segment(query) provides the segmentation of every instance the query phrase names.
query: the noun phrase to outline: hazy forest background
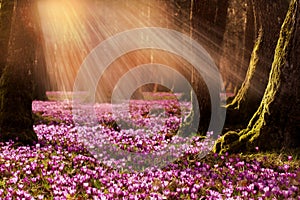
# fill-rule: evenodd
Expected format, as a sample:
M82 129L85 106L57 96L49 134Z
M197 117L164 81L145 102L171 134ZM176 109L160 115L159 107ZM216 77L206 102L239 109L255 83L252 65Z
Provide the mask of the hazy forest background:
M71 3L67 1L45 0L0 0L0 142L14 141L16 148L25 145L33 146L40 142L41 138L35 129L37 121L44 122L55 119L37 112L33 111L33 102L51 100L46 92L61 91L64 98L73 90L75 78L82 63L89 53L100 43L111 36L130 29L148 27L161 27L179 31L201 44L210 55L218 68L224 82L224 92L227 96L226 103L226 120L221 136L214 145L212 152L221 154L252 153L259 151L291 152L298 156L300 141L299 93L300 47L300 12L298 0L282 0L270 1L250 0L151 0L147 1L131 0L118 1L100 0L75 1ZM146 49L128 53L113 62L98 83L97 101L104 103L110 100L113 89L120 78L135 66L148 63L158 63L170 66L184 76L191 84L197 96L201 115L197 136L205 137L211 117L211 102L208 90L201 76L190 63L178 56L160 50ZM145 92L170 92L170 88L166 88L159 84L148 84L137 89L132 98L140 100ZM117 130L114 124L105 124ZM55 123L63 123L56 119ZM175 88L177 83L173 80ZM189 126L188 122L183 126ZM185 94L187 99L189 94Z

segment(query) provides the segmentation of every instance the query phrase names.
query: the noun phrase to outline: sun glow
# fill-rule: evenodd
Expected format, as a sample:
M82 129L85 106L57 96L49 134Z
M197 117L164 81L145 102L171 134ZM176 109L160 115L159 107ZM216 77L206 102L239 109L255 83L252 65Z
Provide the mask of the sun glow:
M156 2L157 9L150 9L153 3L141 1L96 1L92 0L84 1L74 0L76 1L59 0L45 0L39 2L39 11L45 43L44 47L48 72L50 77L50 90L71 91L73 88L73 84L78 70L87 55L101 42L114 34L134 28L153 26L168 27L170 19L165 15L166 11L164 8L165 5L160 5ZM114 75L106 75L104 79L106 79L105 84L110 85L106 82L112 77L119 77L131 68L139 64L153 61L153 53L145 52L140 52L136 54L128 56L116 63L112 71Z
M39 1L39 7L42 29L44 36L45 44L44 48L48 72L50 76L50 85L52 90L70 90L69 86L72 82L76 73L76 70L86 55L88 50L86 43L83 39L85 35L84 30L83 17L85 14L84 9L75 2L63 1Z
M98 45L105 40L114 35L121 32L136 28L151 27L160 27L167 28L182 32L189 35L189 23L180 18L173 4L169 4L165 1L155 0L144 1L136 0L112 1L104 0L88 0L84 1L76 0L71 1L65 0L44 0L39 2L39 13L41 21L44 43L44 48L50 83L48 90L61 91L73 91L74 82L79 69L89 53ZM187 80L192 81L193 66L183 59L170 53L148 49L128 53L115 60L109 67L99 81L98 89L109 99L113 89L119 78L132 68L147 63L160 63L172 67L185 76ZM114 48L123 48L115 45ZM159 35L156 41L160 41ZM133 41L127 41L128 45ZM193 30L199 34L199 31ZM98 98L103 100L103 97Z

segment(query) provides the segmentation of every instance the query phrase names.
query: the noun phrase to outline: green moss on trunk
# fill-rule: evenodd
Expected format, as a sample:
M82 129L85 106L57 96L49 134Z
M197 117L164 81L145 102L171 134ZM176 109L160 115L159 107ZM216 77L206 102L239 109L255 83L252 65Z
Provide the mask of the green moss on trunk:
M227 123L232 124L236 124L244 122L248 120L249 120L249 111L250 107L251 109L253 108L247 105L252 104L252 105L256 104L250 100L255 99L255 97L252 97L251 94L250 88L253 83L253 78L255 74L259 59L258 52L262 43L262 38L263 32L262 28L260 28L258 36L254 45L250 60L249 66L246 75L246 77L240 88L235 96L226 107L227 109L227 120L226 118Z
M262 37L263 31L261 27L260 30L252 52L250 61L248 69L246 75L246 77L240 89L232 101L226 106L228 110L229 109L237 109L237 111L240 107L241 103L245 101L247 96L248 91L250 87L251 82L255 72L259 58L258 57L258 51L260 47L262 41Z
M235 97L228 99L226 125L230 126L239 125L245 127L259 106L268 82L267 77L269 74L273 60L273 56L279 36L280 29L288 7L287 1L280 0L275 2L271 1L268 1L262 4L260 1L256 0L251 2L248 6L252 6L252 9L247 9L250 14L246 21L254 21L254 29L249 29L255 32L256 37L256 41L253 46L248 42L247 48L251 47L252 49L251 58L249 55L249 62L248 69L243 82ZM233 79L243 67L243 63L234 64L230 62L226 69L230 75L229 80ZM228 56L231 55L230 51Z
M252 151L257 145L261 149L272 149L281 148L282 146L283 134L274 128L279 119L272 119L272 109L278 109L273 106L275 101L281 93L279 92L282 84L286 84L286 77L282 76L282 72L290 64L287 62L290 49L295 30L298 5L297 0L292 0L284 22L281 27L280 36L275 50L274 57L267 87L259 107L248 124L247 128L239 132L228 132L219 139L215 145L214 151L222 153L227 152Z

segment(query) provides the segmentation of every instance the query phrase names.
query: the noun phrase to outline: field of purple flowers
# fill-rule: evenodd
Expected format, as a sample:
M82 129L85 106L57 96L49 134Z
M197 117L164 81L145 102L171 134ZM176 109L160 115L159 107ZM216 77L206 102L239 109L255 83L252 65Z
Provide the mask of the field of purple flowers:
M68 101L34 101L33 110L36 115L36 122L34 128L40 141L33 147L19 147L10 142L0 144L0 199L300 199L300 176L299 159L294 155L258 152L254 155L237 154L233 155L223 155L209 154L201 160L197 157L203 147L199 137L193 136L190 144L179 151L179 158L161 168L150 168L145 170L137 171L125 167L129 163L120 161L112 165L111 158L104 153L96 154L101 159L96 159L86 148L80 138L79 127L74 124L72 114L72 104ZM112 115L108 106L103 104L96 105L97 116L99 120L97 131L105 133L106 138L116 147L131 152L154 152L167 147L170 141L183 139L173 134L178 130L181 120L179 113L184 111L178 111L176 105L169 101L155 102L156 108L151 110L149 102L137 102L130 108L131 121L127 120L126 116L121 120ZM153 132L143 136L139 134L142 128L147 126ZM164 116L158 116L165 121L159 123L156 118L160 110L165 110Z

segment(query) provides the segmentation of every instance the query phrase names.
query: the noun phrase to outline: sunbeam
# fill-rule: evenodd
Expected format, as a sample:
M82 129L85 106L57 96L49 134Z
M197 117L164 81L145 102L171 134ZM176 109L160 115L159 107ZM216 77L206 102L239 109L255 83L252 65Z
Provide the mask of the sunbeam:
M42 27L45 43L45 53L48 72L50 76L51 90L69 91L72 90L75 77L80 65L91 50L105 39L119 32L134 28L150 26L167 26L167 18L163 17L165 11L163 7L156 4L160 9L154 11L149 7L153 4L139 1L120 1L116 2L106 1L69 1L65 0L59 1L48 0L39 2L39 9ZM128 59L121 70L120 67L114 68L114 76L120 76L124 72L124 68L128 68L135 66ZM131 57L130 60L142 60L152 55L137 55L135 58Z

